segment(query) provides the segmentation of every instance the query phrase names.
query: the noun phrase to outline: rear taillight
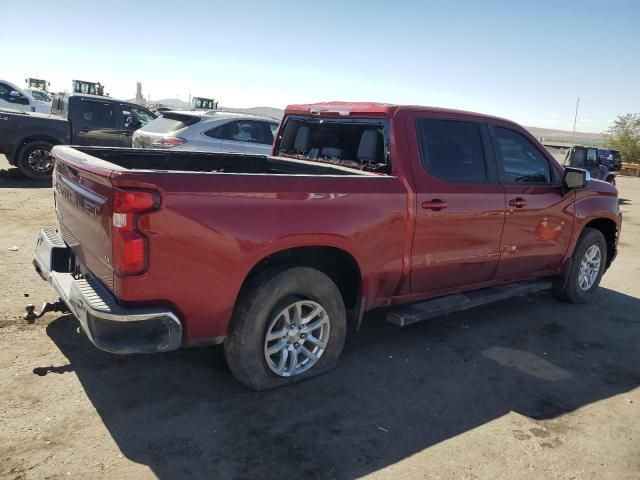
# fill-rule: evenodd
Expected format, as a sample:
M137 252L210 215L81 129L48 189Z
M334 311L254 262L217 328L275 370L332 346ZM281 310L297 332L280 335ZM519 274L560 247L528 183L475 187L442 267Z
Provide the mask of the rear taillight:
M155 148L170 148L186 143L186 139L179 137L161 137L153 140L151 146Z
M113 266L116 272L122 275L137 275L147 270L147 238L138 230L137 223L138 215L159 208L159 196L157 192L132 190L125 190L115 189L113 197L112 241L112 252Z

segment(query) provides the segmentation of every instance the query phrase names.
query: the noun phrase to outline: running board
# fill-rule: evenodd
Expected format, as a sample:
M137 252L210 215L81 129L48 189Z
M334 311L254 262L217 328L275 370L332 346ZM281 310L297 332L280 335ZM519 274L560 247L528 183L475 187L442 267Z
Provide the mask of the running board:
M465 293L453 294L424 301L397 308L387 314L387 321L401 327L440 316L517 296L524 295L551 288L552 282L548 280L536 280L538 281L514 283L470 291Z

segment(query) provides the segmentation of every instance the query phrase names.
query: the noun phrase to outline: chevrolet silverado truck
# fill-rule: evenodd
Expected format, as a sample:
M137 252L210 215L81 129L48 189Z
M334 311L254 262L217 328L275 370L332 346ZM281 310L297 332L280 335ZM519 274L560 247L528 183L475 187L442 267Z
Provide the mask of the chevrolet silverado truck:
M402 325L514 295L551 287L556 296L570 302L589 302L616 253L621 224L616 187L594 179L584 170L561 166L523 127L506 120L468 112L422 107L336 102L288 107L274 142L272 156L86 147L55 146L54 194L59 227L41 231L34 255L35 269L56 289L64 309L74 313L88 338L99 348L116 353L162 352L184 347L223 343L227 362L236 379L254 389L269 389L314 376L334 368L343 348L348 323L356 328L367 310L389 306L387 320Z
M53 158L50 152L54 145L69 145L131 147L133 132L156 117L153 113L142 107L112 98L89 95L73 95L58 98L53 102L54 114L31 113L0 109L0 152L6 156L10 164L17 166L23 175L35 180L50 180L53 169Z

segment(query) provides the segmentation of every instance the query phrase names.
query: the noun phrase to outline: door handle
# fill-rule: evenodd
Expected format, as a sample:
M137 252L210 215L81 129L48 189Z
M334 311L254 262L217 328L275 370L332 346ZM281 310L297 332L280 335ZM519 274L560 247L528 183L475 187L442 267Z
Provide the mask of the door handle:
M520 208L524 208L527 204L526 200L520 197L516 198L509 201L509 205L513 207Z
M435 211L439 211L443 209L448 207L448 203L439 199L434 199L430 201L426 201L422 203L422 208Z
M120 134L122 135L120 136L123 136L128 137L132 135L131 132L125 132Z
M83 128L80 131L80 133L87 133L89 132L89 128L85 128L87 127Z

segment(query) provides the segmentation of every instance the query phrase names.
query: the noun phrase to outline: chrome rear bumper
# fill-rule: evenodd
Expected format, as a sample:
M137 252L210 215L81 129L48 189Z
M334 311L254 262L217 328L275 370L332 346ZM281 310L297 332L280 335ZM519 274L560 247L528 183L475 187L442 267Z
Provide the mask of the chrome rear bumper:
M50 283L79 322L87 336L96 347L109 352L122 354L135 353L150 353L174 350L180 347L182 340L182 324L171 310L160 307L124 307L118 304L115 297L96 278L88 277L77 279L68 270L70 250L56 230L51 229L41 230L33 259L34 265L41 277Z

